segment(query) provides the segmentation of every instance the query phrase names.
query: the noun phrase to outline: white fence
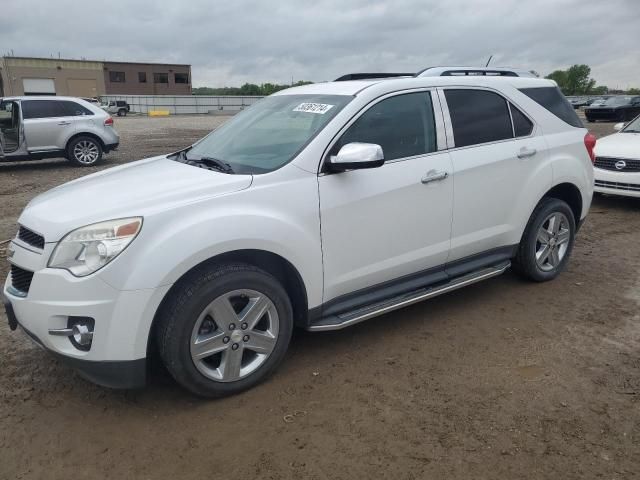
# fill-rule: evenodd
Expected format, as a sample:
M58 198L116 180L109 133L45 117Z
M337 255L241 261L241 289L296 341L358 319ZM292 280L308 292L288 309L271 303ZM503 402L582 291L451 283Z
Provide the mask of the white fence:
M216 114L233 114L251 105L263 97L257 96L208 96L186 95L182 96L158 95L154 96L138 95L102 95L101 100L125 100L130 106L130 111L145 114L152 110L168 110L172 115L179 114L205 114L209 113Z

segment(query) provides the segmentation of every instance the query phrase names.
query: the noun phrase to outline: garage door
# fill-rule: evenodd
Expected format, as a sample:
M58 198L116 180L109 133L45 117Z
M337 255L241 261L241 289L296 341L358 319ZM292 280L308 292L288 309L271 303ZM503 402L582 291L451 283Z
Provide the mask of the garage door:
M97 81L94 79L67 79L68 94L69 96L84 97L97 97Z
M42 78L23 78L23 89L25 95L55 95L56 93L54 79Z

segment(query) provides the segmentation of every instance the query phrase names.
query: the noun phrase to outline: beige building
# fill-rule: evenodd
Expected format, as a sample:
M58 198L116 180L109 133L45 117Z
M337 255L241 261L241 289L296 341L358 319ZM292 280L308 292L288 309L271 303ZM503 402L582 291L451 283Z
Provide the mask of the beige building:
M102 62L78 60L14 57L0 57L0 96L29 95L63 95L83 97L95 97L106 94Z
M191 95L191 66L184 64L162 64L96 61L44 58L12 57L0 57L0 96L37 95L55 95L85 97L97 97L107 94L130 95Z

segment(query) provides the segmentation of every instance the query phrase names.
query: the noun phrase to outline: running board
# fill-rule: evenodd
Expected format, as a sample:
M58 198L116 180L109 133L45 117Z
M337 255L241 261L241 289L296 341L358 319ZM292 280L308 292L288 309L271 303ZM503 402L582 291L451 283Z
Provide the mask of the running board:
M351 311L325 318L306 328L310 331L322 331L339 330L372 318L437 296L502 274L511 264L509 260L498 265L482 269L451 280L447 283L436 286L423 288L407 293Z

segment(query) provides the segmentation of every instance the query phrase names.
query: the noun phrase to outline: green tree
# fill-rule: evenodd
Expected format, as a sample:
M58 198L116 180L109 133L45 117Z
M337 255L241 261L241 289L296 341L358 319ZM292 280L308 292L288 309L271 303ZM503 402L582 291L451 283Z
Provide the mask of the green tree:
M582 95L592 93L596 82L590 76L591 70L588 65L581 64L579 65L573 65L566 70L557 70L548 75L546 78L555 80L558 85L565 95Z
M630 95L640 95L640 88L631 88L626 92Z

